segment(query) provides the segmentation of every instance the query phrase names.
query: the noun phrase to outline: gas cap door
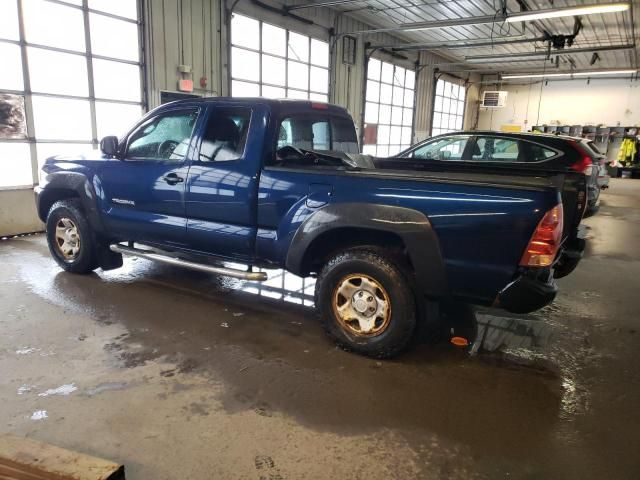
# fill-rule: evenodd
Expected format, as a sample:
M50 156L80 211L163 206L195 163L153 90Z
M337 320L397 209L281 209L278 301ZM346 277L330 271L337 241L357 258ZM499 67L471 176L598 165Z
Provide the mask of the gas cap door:
M313 183L309 185L309 189L306 201L306 206L309 208L318 208L326 205L330 202L330 198L332 194L333 186L328 184Z

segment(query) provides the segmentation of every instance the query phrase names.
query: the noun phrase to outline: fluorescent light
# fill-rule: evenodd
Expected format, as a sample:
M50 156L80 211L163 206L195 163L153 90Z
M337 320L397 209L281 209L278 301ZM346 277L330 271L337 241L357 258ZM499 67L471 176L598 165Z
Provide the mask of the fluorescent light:
M545 74L528 74L506 75L502 75L500 79L514 79L537 78L549 78L553 77L576 76L587 76L610 75L619 75L632 74L638 71L635 69L628 69L624 70L605 70L582 72L547 73Z
M572 7L566 7L551 9L536 11L528 11L509 14L505 20L507 22L516 22L573 16L596 14L620 12L630 9L630 3L612 3L610 4L595 4Z

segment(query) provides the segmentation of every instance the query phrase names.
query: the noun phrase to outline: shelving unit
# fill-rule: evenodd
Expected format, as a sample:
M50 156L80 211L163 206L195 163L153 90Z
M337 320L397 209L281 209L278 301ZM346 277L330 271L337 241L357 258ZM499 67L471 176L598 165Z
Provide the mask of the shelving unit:
M586 138L592 140L598 149L605 154L608 162L616 161L621 144L624 138L630 137L634 137L640 134L640 127L624 126L605 126L583 125L536 125L531 130L545 133L566 135ZM619 177L625 172L629 172L631 178L640 178L640 165L636 165L629 167L610 167L608 164L607 168L611 177Z

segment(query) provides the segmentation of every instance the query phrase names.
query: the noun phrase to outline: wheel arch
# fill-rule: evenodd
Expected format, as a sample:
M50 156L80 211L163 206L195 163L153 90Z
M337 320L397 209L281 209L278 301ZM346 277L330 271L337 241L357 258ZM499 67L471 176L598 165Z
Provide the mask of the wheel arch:
M447 290L445 266L436 233L427 217L419 211L397 206L352 203L344 204L330 205L316 212L301 225L293 236L285 262L286 268L294 274L305 275L317 270L317 266L330 254L339 250L360 245L375 245L404 251L415 274L418 286L423 293L430 296L444 296Z
M99 231L103 231L103 224L98 210L96 193L93 185L85 175L77 172L56 172L47 176L47 184L37 192L37 212L40 219L46 223L47 216L51 208L57 201L74 198L79 200L83 210L92 229Z

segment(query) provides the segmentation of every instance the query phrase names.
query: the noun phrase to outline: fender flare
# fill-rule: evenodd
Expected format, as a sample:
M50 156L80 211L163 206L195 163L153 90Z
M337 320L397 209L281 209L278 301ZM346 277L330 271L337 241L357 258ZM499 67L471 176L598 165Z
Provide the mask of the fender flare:
M38 215L45 224L48 211L44 206L48 204L52 197L57 200L60 192L69 191L73 191L79 199L86 215L89 223L94 230L100 232L104 232L104 227L97 203L98 199L94 186L86 175L79 172L66 171L49 173L46 178L47 182L44 187L36 189L36 199Z
M421 212L404 207L385 205L354 203L341 203L327 206L317 211L303 222L297 230L290 243L285 263L287 269L295 274L303 274L303 261L307 250L316 238L329 231L344 228L359 228L389 233L399 236L406 247L414 269L419 290L430 296L444 296L447 291L446 270L437 235L428 218Z

